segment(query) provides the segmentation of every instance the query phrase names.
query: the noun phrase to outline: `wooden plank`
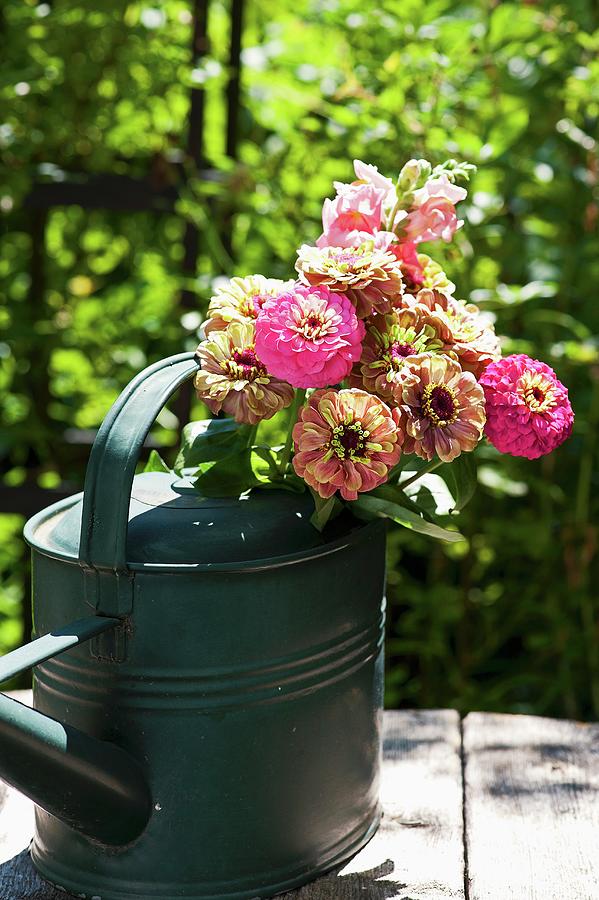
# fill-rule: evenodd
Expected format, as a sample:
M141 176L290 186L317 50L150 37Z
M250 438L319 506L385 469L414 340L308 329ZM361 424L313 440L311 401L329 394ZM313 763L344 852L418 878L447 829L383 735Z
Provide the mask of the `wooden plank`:
M460 734L458 714L452 711L387 712L384 719L383 822L375 838L345 867L287 895L288 900L362 900L396 898L403 900L463 900L463 845L462 836ZM1 796L0 825L0 900L60 900L65 897L45 884L35 872L25 851L33 830L32 805L10 788ZM17 817L15 803L21 811Z
M453 711L385 712L384 727L384 758L382 791L384 815L380 829L372 841L343 868L287 895L288 900L381 900L388 897L404 900L464 900L464 879L460 726L458 714Z
M471 713L464 721L464 748L466 797L465 812L470 900L599 900L599 726L535 717Z

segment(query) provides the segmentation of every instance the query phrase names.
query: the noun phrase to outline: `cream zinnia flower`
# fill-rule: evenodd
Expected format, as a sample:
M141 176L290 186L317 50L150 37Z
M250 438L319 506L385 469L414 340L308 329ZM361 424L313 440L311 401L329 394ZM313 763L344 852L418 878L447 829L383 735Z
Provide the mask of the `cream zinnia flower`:
M419 365L422 360L422 354L440 352L444 344L434 326L435 320L426 307L416 306L410 309L394 310L384 316L374 316L366 321L367 331L362 347L362 354L359 362L354 366L350 380L351 387L360 387L382 398L387 402L391 402L398 385L407 377L412 368Z
M323 498L331 497L337 490L345 500L356 500L359 492L368 492L387 480L389 470L399 461L403 436L398 426L399 410L392 410L378 398L360 390L351 389L335 390L327 389L314 392L300 411L293 433L295 448L293 463L296 473Z
M194 385L201 400L216 414L223 410L238 422L253 425L264 419L269 419L292 402L294 394L293 388L286 382L271 376L256 355L254 347L254 325L234 321L226 330L212 333L209 338L200 344L197 351L202 367L195 376Z
M293 286L293 280L285 281L277 279L270 279L258 274L243 278L239 277L233 278L224 285L218 288L209 305L208 318L204 325L204 333L207 335L215 331L222 331L232 322L251 322L256 319L264 303Z
M458 360L462 368L473 373L478 379L487 366L501 357L500 343L489 316L481 311L475 304L468 304L451 297L446 297L438 293L421 291L418 295L419 304L427 306L439 327L439 336L445 340L444 353Z
M364 318L374 312L385 313L400 305L403 292L403 283L401 269L395 256L387 250L374 247L373 243L369 242L357 247L346 248L329 246L321 248L304 245L299 249L296 267L302 281L310 286L327 285L331 291L345 293L355 306L358 318Z

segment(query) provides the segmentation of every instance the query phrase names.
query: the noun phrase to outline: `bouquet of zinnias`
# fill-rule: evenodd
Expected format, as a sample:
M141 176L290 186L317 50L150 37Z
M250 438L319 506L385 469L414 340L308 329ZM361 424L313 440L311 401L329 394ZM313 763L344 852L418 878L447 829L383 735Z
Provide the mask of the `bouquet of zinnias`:
M437 526L431 502L419 504L421 487L428 484L428 500L440 494L431 478L453 485L454 494L468 493L473 471L464 458L486 436L499 451L532 459L552 451L571 434L573 416L566 389L547 365L522 355L503 357L490 319L474 305L455 298L455 286L431 257L419 251L420 243L451 239L462 223L457 217L456 204L467 196L460 182L467 181L473 167L450 160L434 169L424 160L409 160L395 182L361 161L354 161L356 180L349 184L335 182L336 198L323 201L323 233L313 246L305 244L298 249L297 280L282 281L257 275L231 279L213 295L197 355L202 366L194 382L199 396L212 412L228 416L187 426L180 463L193 471L198 489L205 493L236 494L262 487L312 491L316 508L313 523L320 528L348 501L354 513L366 519L381 514L423 532L450 539L458 535ZM257 440L257 426L290 406L286 443L276 447ZM454 508L465 498L453 497Z

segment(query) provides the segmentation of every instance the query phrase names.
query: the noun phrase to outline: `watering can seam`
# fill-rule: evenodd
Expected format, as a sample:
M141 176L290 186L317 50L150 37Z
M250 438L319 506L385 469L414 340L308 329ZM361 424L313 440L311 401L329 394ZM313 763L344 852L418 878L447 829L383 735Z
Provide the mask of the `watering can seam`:
M333 639L314 646L308 655L301 649L287 656L274 657L262 665L228 666L208 667L204 669L180 669L169 678L174 681L184 680L207 681L235 676L246 676L251 679L289 669L308 669L311 662L341 655L369 637L379 636L384 622L384 615L382 611L379 618L364 628L359 628L348 631L342 640ZM141 669L129 668L123 675L134 680L139 679L152 680L159 679L167 681L168 677L163 675L163 669L148 667ZM72 659L63 657L52 661L80 676L86 672L86 668ZM98 677L101 673L96 673L94 677Z
M119 682L123 695L136 694L151 696L155 693L160 694L170 682L173 693L181 693L183 686L192 688L182 691L187 695L205 698L210 696L244 694L265 690L274 684L279 691L283 685L308 681L326 672L336 669L342 670L346 663L352 660L361 653L381 646L383 616L366 628L356 630L340 642L330 641L318 646L307 656L299 652L288 657L276 657L268 665L237 667L218 667L213 669L183 670L173 675L162 669L129 669L123 672ZM86 681L87 667L68 657L50 660L36 667L36 677L50 688L53 683L70 684L75 679L80 683ZM88 684L86 689L103 693L105 680L113 677L112 671L106 673L94 672L93 684Z
M232 710L266 705L299 699L327 688L350 676L379 655L384 639L380 639L364 657L343 668L337 665L327 679L320 677L318 672L314 674L315 683L308 683L290 690L283 690L282 684L259 691L250 691L208 699L204 692L198 690L167 694L157 686L155 690L139 690L139 685L129 691L121 678L119 685L119 697L114 706L123 709L163 709L171 711L189 709L195 709L199 713L215 710ZM38 679L45 689L59 696L70 696L52 684L45 678L38 675ZM201 703L189 703L194 699L204 701ZM86 703L93 704L92 700L88 697ZM163 699L162 703L155 702L156 699Z

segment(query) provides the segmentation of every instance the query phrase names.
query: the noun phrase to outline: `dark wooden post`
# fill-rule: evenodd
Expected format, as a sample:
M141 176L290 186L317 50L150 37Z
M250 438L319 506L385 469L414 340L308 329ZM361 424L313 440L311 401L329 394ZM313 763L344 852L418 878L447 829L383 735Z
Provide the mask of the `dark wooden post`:
M186 171L196 177L204 161L204 134L205 100L203 85L194 85L190 91L190 101L186 147ZM192 62L195 69L209 50L208 30L208 16L209 0L193 0L192 53ZM200 247L200 238L198 228L192 221L188 220L185 226L183 242L184 252L182 266L182 271L185 279L195 278ZM190 418L193 386L188 382L180 390L173 404L173 409L182 427ZM195 292L184 287L180 293L179 304L180 312L197 309L197 296Z
M239 120L241 85L241 68L240 63L243 23L244 0L232 0L231 15L231 30L229 54L229 79L227 87L227 123L226 152L229 157L236 160L238 155L238 142Z
M194 85L190 91L190 102L186 143L187 163L188 169L196 176L204 161L204 132L205 98L203 85ZM208 0L194 0L193 5L192 60L194 68L198 67L202 59L208 51ZM195 277L196 267L199 250L199 233L195 224L189 221L186 225L183 242L184 243L183 272L186 277ZM197 302L195 292L184 289L181 293L180 304L183 309L195 309Z

